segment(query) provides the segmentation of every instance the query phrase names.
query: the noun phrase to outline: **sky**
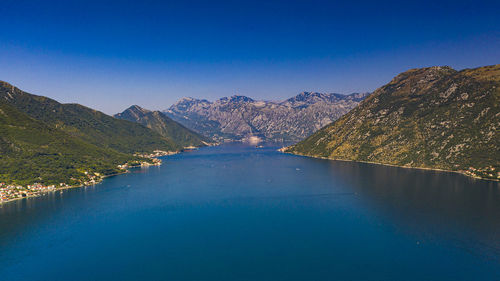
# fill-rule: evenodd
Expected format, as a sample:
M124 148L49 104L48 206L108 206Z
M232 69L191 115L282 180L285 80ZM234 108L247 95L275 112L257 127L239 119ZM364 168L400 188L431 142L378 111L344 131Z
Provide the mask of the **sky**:
M388 82L397 74L412 68L440 65L448 65L458 70L500 63L500 1L242 1L42 1L0 0L0 79L31 93L50 97L65 103L79 103L112 114L122 111L134 103L153 110L165 109L184 96L213 100L236 94L249 96L255 99L282 100L304 91L347 93L372 91Z

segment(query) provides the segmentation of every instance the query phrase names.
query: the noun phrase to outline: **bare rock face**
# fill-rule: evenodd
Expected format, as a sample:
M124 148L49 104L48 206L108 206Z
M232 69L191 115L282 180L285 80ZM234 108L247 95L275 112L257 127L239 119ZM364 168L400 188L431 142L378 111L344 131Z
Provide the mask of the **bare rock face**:
M304 92L296 96L281 102L267 101L257 101L245 96L239 96L225 97L213 102L190 98L183 98L164 112L173 119L193 130L219 141L226 139L237 140L250 136L258 136L267 141L292 142L301 140L347 113L366 97L369 93L358 93L347 95Z

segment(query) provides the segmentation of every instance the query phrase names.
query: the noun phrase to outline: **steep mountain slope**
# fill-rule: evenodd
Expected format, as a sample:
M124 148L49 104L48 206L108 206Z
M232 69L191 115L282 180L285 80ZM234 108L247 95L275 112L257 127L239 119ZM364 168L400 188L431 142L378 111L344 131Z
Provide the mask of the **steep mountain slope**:
M171 140L182 147L197 146L196 147L206 146L210 141L208 138L203 136L188 129L170 118L160 111L150 111L135 105L133 105L121 113L114 115L115 118L117 118L139 123L157 132L161 135Z
M458 171L474 176L496 179L500 179L500 64L472 69L456 71L448 67L434 67L410 70L399 75L386 85L378 89L357 107L330 125L322 129L305 140L286 149L287 152L310 156L381 163L409 167L433 168Z
M282 102L262 101L257 101L244 96L225 97L214 102L189 98L182 99L165 111L168 116L189 128L207 136L217 139L241 139L245 137L255 135L271 141L297 141L302 139L346 113L364 99L368 94L355 94L347 95L314 93L304 92L297 96Z
M60 130L47 125L40 121L34 119L16 109L0 99L0 182L14 183L23 185L36 183L53 184L66 183L71 185L80 183L88 178L85 172L93 174L97 173L105 175L121 172L116 166L127 162L141 160L140 158L127 155L108 149L98 147L71 136Z
M114 118L103 113L78 104L62 104L56 101L46 97L33 95L25 92L5 82L0 82L0 99L35 119L42 121L49 125L62 130L85 141L104 148L110 148L123 153L151 152L155 150L178 150L179 146L155 132L139 124Z

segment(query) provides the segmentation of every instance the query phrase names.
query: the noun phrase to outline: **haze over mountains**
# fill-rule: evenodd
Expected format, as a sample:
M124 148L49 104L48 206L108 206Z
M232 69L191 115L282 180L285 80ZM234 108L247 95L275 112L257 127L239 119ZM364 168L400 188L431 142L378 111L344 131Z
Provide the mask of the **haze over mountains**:
M472 69L457 71L449 67L433 67L409 70L396 76L391 82L378 89L357 107L343 117L299 143L288 148L288 152L310 156L347 160L364 161L410 167L433 168L458 171L474 176L500 180L500 64Z
M195 131L219 141L226 139L239 140L251 136L257 136L267 141L288 142L295 142L303 139L319 129L335 120L352 109L369 94L367 93L355 93L349 95L304 92L296 96L281 102L256 100L243 96L224 97L213 102L204 99L184 98L180 100L164 112L174 120Z

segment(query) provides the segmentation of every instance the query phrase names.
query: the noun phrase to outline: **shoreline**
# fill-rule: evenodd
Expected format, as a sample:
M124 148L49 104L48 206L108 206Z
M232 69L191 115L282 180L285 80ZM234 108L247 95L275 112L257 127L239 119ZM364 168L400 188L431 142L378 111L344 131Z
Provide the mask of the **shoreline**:
M152 153L148 154L136 154L139 156L151 159L156 159L160 162L150 164L146 162L136 166L129 166L125 164L118 166L120 167L124 167L124 170L121 172L108 175L100 176L99 180L91 184L82 184L78 185L57 187L53 190L43 191L39 194L22 197L24 196L14 198L4 201L0 201L0 208L3 204L24 199L32 198L36 198L53 192L61 191L69 189L78 188L95 185L103 182L104 179L110 177L122 175L130 172L130 169L145 167L156 166L160 166L164 163L158 159L159 157L168 156L179 154L184 152L183 150L177 151L168 151L156 150ZM221 144L217 143L207 146L216 146ZM195 147L197 149L201 147Z
M438 168L418 167L413 167L401 166L397 165L366 161L345 159L337 159L325 157L308 155L297 153L290 152L286 152L285 147L277 150L280 152L286 154L316 159L327 160L331 161L352 162L386 166L391 167L403 168L408 169L414 169L432 171L452 173L463 175L470 178L478 180L483 180L493 182L500 182L500 179L490 178L485 178L469 174L462 171L458 171L448 170ZM129 173L131 169L143 167L156 166L160 166L164 163L160 160L160 162L156 164L149 164L147 165L143 164L136 166L128 167L121 172L103 176L101 176L97 182L90 184L83 184L70 186L66 186L58 187L53 190L45 191L40 192L40 194L32 195L24 197L18 197L4 201L0 201L0 208L5 203L13 202L24 199L40 197L44 195L59 191L70 189L96 185L102 183L106 177L107 178L117 176ZM181 151L177 151L175 152L169 152L168 154L158 155L150 158L159 159L156 157L168 156L178 154L183 152Z
M378 165L393 167L409 169L414 169L432 171L444 172L460 174L470 178L489 181L496 182L500 182L500 179L490 178L485 178L468 174L464 172L458 171L448 170L436 168L418 167L413 167L401 166L392 164L388 164L376 162L364 161L359 160L339 159L317 156L306 155L297 153L287 152L286 153L285 148L281 148L277 150L283 153L288 154L305 157L317 159L328 160L332 161L353 162Z
M102 183L105 178L122 175L125 174L130 173L130 169L138 168L142 167L159 166L163 165L161 159L158 164L150 164L146 165L142 164L137 166L127 167L122 172L101 176L97 182L90 184L83 184L70 186L66 186L58 187L53 190L46 191L40 192L40 194L23 197L23 196L11 199L4 201L0 201L0 207L6 203L12 202L24 199L41 197L41 196L55 192L61 191L69 189L91 186ZM173 155L180 153L179 150L175 152L169 152L169 154L162 155L150 158L158 159L155 157L159 157Z
M81 185L65 186L56 188L53 190L41 192L41 194L34 195L23 197L19 197L11 199L4 201L0 201L0 206L1 208L2 204L16 201L24 199L41 197L41 196L55 192L61 191L69 189L91 186L102 183L102 181L106 178L125 174L130 172L129 170L125 170L124 172L118 173L102 176L99 181L94 183L90 185L80 184ZM136 167L131 167L134 168Z

